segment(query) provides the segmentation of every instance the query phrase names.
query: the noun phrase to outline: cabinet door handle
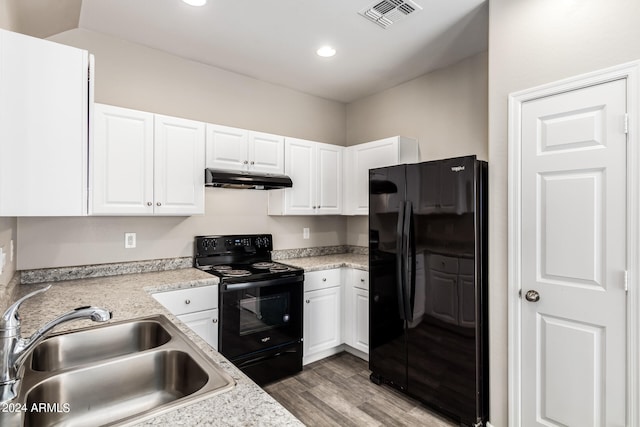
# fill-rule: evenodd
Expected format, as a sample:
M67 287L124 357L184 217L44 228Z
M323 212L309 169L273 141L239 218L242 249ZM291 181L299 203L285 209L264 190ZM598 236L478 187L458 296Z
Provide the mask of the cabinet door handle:
M309 304L310 302L309 298L308 300L307 298L306 303Z
M244 160L243 163L245 165L249 164L248 163L248 160Z
M364 283L366 281L364 280L366 279L362 278L360 279L361 283Z
M253 165L256 163L253 161L251 161L250 164Z
M147 202L147 206L151 206L154 204L151 202Z
M322 278L322 281L325 282L328 280L326 278Z
M212 323L214 323L214 324L218 322L218 319L212 319Z
M157 206L161 206L163 204L161 202L157 202L156 204Z
M185 301L185 305L186 303L187 305L191 303L190 299L186 299Z

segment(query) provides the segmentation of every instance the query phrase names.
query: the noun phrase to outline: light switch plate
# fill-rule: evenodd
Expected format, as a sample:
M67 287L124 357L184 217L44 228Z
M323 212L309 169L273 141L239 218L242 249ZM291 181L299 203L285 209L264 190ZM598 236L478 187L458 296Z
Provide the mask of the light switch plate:
M304 228L303 229L303 239L309 239L310 235L310 229L306 227Z

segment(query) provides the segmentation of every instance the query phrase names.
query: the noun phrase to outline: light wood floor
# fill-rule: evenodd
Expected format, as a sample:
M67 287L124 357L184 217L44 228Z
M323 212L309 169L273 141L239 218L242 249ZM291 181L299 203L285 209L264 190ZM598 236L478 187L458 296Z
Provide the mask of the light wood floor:
M457 425L430 412L421 404L388 386L379 386L372 383L369 379L368 363L348 353L344 352L306 366L301 373L266 386L265 390L290 411L307 426L405 426L448 427Z

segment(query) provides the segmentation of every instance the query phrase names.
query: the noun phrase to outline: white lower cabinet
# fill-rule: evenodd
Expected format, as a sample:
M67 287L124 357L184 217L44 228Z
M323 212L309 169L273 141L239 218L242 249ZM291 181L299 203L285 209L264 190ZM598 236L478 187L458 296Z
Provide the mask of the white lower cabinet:
M344 328L345 344L366 354L369 352L369 287L368 272L360 270L350 269L347 272L348 280L345 281L345 319Z
M212 347L217 350L218 346L218 285L209 286L154 293L152 296L180 320L184 323Z
M176 316L191 329L215 349L217 350L218 344L218 309L213 309L180 315Z
M338 352L342 343L342 327L341 298L342 290L340 269L329 270L306 273L305 278L303 329L304 338L303 345L303 363L307 364Z
M344 350L348 351L363 359L367 359L369 348L369 277L367 271L345 268L310 272L305 274L304 313L304 328L303 363L308 364Z

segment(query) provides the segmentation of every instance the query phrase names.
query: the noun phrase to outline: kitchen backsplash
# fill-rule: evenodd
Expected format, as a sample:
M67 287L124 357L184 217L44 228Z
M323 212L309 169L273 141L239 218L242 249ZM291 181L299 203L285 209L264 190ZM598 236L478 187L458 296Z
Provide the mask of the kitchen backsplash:
M103 277L127 274L152 272L188 268L193 267L193 257L180 257L174 258L117 263L100 264L79 266L26 270L20 271L20 284L31 284L97 277ZM274 250L271 257L275 260L283 260L295 258L309 257L350 253L364 255L368 254L368 248L359 246L339 245L335 246L329 246L280 250Z

